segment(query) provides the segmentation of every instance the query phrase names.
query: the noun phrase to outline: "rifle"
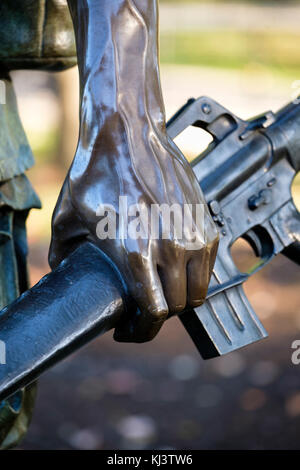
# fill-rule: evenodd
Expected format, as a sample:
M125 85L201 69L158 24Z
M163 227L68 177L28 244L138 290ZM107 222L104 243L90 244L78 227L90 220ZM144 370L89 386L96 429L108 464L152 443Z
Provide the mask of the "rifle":
M220 233L220 242L216 261L208 291L206 302L200 307L183 311L179 317L204 359L222 355L266 337L267 333L254 312L243 290L243 283L280 253L300 264L300 216L292 200L291 184L300 167L300 103L297 101L288 105L275 114L270 112L247 121L241 119L208 97L189 100L168 123L168 133L172 139L190 125L202 128L212 135L213 141L205 151L191 163L203 191L211 213ZM6 346L6 364L0 366L0 400L5 399L17 390L33 381L44 371L93 338L113 328L117 331L125 317L133 322L137 312L126 290L126 286L108 258L96 247L88 242L78 248L53 271L0 312L0 338ZM260 260L247 273L241 273L234 264L231 254L231 247L238 238L246 239Z

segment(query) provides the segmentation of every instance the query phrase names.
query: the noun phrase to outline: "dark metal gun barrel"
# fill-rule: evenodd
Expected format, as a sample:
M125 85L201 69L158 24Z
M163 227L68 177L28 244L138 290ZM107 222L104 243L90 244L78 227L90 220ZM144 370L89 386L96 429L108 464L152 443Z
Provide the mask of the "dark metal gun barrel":
M126 294L123 285L115 271L99 250L90 243L86 243L75 251L53 271L6 308L1 311L0 320L0 340L4 342L6 350L6 364L0 364L0 401L6 398L21 387L36 379L42 372L94 337L104 333L115 326L124 310Z

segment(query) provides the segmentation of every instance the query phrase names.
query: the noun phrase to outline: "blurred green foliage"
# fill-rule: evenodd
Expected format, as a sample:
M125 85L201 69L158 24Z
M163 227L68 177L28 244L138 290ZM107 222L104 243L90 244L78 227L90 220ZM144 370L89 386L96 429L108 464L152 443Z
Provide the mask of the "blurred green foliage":
M300 35L293 33L286 32L256 31L223 31L217 30L213 31L193 32L161 33L161 63L193 65L202 65L218 67L240 69L254 65L282 74L291 76L297 79L300 74Z

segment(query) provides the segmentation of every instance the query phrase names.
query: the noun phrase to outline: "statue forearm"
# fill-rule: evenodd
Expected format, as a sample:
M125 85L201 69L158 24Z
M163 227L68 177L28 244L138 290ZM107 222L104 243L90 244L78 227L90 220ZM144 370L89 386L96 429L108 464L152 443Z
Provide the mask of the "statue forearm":
M75 30L80 78L80 90L81 100L80 119L81 123L79 145L90 149L94 148L101 132L101 140L109 138L115 129L124 133L127 139L132 138L135 142L145 140L144 132L146 126L149 132L164 134L165 116L163 101L161 93L158 60L158 41L157 0L145 0L137 2L131 0L103 0L99 1L83 0L68 0L73 20ZM147 153L152 153L148 148Z
M174 143L168 138L165 126L165 113L160 84L158 56L158 0L68 0L75 30L80 78L81 97L79 142L73 163L64 185L53 216L53 232L50 253L50 263L53 268L63 259L73 246L87 238L95 243L115 264L126 281L129 291L142 312L133 331L128 321L124 331L117 337L122 340L142 342L154 337L168 314L182 310L186 304L197 306L201 304L205 297L217 245L217 231L211 219L198 183L192 170ZM194 218L178 240L175 231L175 222L171 221L170 237L157 237L155 230L147 224L148 233L128 236L121 223L116 223L116 236L98 236L97 227L100 215L108 204L117 215L121 210L119 204L120 196L124 196L129 207L141 210L150 221L152 206L170 206L174 204L182 210L185 205L204 208L203 224ZM191 248L189 240L196 240Z

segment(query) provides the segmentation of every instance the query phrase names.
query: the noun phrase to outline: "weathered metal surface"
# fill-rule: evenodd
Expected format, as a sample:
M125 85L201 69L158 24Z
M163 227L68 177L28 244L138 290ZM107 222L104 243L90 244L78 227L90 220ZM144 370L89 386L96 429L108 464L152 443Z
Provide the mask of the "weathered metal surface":
M180 318L204 358L212 357L229 352L265 337L266 333L244 294L242 283L279 253L284 253L299 263L299 249L300 225L299 214L294 205L291 196L291 183L299 167L299 153L300 104L289 107L275 115L273 124L265 128L260 124L265 120L247 122L238 120L225 109L224 115L234 126L205 155L193 162L194 171L206 191L208 204L218 217L216 221L222 236L212 279L205 304L199 308L182 313ZM125 301L128 297L117 273L103 254L91 244L84 244L59 266L2 312L0 323L1 339L7 343L7 366L0 366L0 400L37 377L40 373L95 336L121 324L122 318L135 322L136 312L132 303L124 316ZM239 273L230 255L230 248L238 237L243 237L251 243L261 260L249 273ZM199 112L200 105L209 102L213 110L215 103L207 98L202 98L190 106L197 110L192 119L178 115L177 119L182 119L180 127L177 120L176 132L169 127L172 138L189 124L201 123ZM254 195L266 189L271 191L269 200L254 209L248 204ZM230 168L223 186L214 185L220 192L214 192L208 181L215 181L226 166ZM240 178L240 160L244 167L243 178ZM246 139L239 137L250 130ZM192 113L187 107L185 112ZM217 113L214 119L220 119ZM210 177L215 171L215 178Z

